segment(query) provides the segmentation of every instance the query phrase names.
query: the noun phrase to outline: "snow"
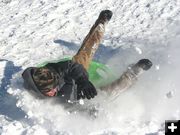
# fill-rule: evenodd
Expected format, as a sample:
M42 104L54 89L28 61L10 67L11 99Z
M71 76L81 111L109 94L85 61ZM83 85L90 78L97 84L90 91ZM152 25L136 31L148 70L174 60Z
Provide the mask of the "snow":
M2 0L0 3L0 84L0 134L5 135L37 135L41 134L46 135L82 135L86 134L91 135L117 135L121 134L138 135L148 135L152 134L160 135L164 134L164 121L170 119L180 119L180 93L179 74L180 62L178 58L180 57L180 49L179 45L180 39L180 0L139 0L79 0L32 0ZM58 99L49 99L45 100L39 99L29 93L23 88L21 74L24 69L30 66L34 66L42 62L61 58L74 55L80 46L83 39L97 18L100 11L105 9L109 9L113 11L113 15L112 19L107 26L105 35L101 45L94 59L106 64L114 70L119 75L131 64L142 58L148 58L152 61L154 65L151 70L142 75L136 85L127 91L120 94L118 98L112 100L106 93L100 92L96 98L90 101L80 101L80 105L71 107L62 105Z

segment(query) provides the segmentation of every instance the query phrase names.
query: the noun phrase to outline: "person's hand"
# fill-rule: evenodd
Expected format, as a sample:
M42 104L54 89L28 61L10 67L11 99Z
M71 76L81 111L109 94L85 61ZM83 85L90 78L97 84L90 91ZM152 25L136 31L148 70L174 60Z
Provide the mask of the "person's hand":
M78 100L82 98L83 99L87 98L88 99L94 98L97 94L96 88L94 86L88 79L86 80L82 80L78 82L77 83L77 98Z

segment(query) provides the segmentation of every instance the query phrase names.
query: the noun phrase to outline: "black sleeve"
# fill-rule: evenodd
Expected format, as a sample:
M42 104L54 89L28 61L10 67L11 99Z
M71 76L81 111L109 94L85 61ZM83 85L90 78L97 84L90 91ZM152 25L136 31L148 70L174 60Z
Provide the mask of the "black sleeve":
M77 63L72 61L69 68L68 73L69 77L70 76L76 81L80 79L88 79L88 74L86 70L83 66L83 65Z
M71 78L75 80L76 81L80 79L80 78L87 79L88 79L88 74L86 70L82 65L72 61L73 60L69 60L67 61L55 63L50 63L46 65L47 67L50 66L54 68L61 76L61 73L64 77L65 78Z
M65 99L70 99L70 96L72 92L72 89L73 85L68 83L65 83L61 89L60 92L59 90L57 96L61 96Z

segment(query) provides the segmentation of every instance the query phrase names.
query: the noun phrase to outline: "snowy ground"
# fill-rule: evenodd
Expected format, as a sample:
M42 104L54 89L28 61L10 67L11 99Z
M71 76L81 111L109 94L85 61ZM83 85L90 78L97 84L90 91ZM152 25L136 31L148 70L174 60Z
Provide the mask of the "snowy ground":
M83 135L148 135L164 135L164 120L169 119L180 119L180 84L178 84L180 71L180 48L179 44L180 40L180 0L83 0L0 0L0 87L0 134L5 135ZM142 75L137 83L130 90L123 93L115 100L110 100L105 93L100 93L93 101L85 101L84 105L80 106L81 110L77 110L74 106L74 111L64 108L58 101L58 99L43 100L37 99L31 95L23 88L21 74L26 67L33 66L44 61L71 56L76 53L84 37L88 32L90 28L97 18L100 11L106 9L112 10L114 14L110 22L107 27L104 39L95 57L95 59L110 66L115 71L120 74L124 71L129 64L133 63L142 58L149 58L154 64L151 70ZM92 115L94 106L98 108L98 114L96 118Z

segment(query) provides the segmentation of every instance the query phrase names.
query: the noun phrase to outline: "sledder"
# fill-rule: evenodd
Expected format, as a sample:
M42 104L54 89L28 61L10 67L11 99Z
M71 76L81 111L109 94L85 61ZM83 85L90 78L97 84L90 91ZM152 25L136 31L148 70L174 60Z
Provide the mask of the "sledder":
M39 95L47 97L51 97L58 96L66 100L77 100L86 98L89 99L93 98L97 95L97 91L95 87L91 82L88 77L87 71L94 55L103 37L105 30L105 25L108 23L112 16L112 12L108 10L103 10L100 14L98 18L88 34L85 38L83 42L81 47L77 53L72 59L73 60L64 61L56 63L49 63L42 67L30 67L25 70L22 75L24 80L25 88L35 91ZM135 64L125 72L117 79L111 83L107 85L100 88L101 90L105 90L110 92L114 91L118 91L125 90L131 86L138 77L144 70L148 70L152 66L152 62L147 59L142 59Z

